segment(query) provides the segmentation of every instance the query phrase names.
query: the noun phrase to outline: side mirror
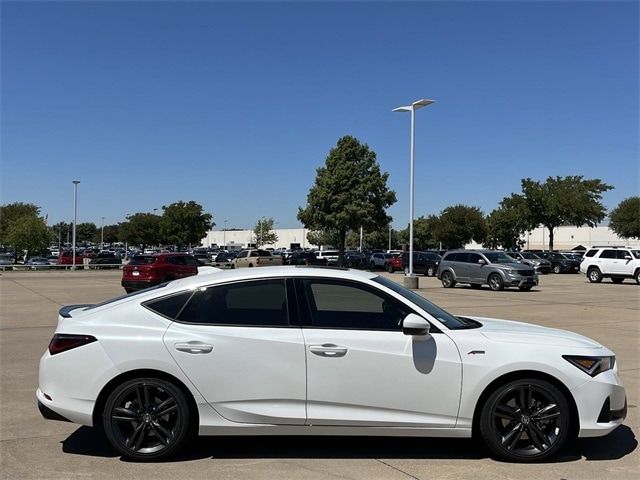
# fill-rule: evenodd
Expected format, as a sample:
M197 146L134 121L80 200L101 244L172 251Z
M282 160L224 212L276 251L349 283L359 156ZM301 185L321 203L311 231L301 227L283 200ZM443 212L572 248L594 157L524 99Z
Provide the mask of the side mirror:
M428 321L417 314L411 313L405 317L402 324L402 328L403 334L408 335L419 335L421 336L428 335L430 330L430 325Z
M481 265L487 264L486 263L484 259L483 259L479 259L477 263Z
M632 260L632 257L629 255L625 255L624 259L627 260Z

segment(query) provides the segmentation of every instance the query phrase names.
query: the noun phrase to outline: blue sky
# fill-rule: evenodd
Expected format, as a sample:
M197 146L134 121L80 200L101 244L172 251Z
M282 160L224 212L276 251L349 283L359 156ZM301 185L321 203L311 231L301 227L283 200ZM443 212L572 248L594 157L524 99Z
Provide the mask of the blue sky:
M507 2L395 2L319 3L123 2L2 2L2 127L1 203L20 201L38 204L51 223L73 218L73 179L79 179L78 222L115 223L132 213L152 210L179 200L200 202L220 226L251 227L260 216L272 216L282 228L300 226L295 216L327 154L341 135L353 135L373 149L399 200L390 210L396 228L405 227L408 218L409 114L391 113L392 108L422 98L434 98L437 103L416 113L416 215L436 214L447 206L460 203L477 206L488 214L504 196L520 191L520 178L574 175L600 179L616 187L603 198L608 209L639 192L638 134L638 2Z

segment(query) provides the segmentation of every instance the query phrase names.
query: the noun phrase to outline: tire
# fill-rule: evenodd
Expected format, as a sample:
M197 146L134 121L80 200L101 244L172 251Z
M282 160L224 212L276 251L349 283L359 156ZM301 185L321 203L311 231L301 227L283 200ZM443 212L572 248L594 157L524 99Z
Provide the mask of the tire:
M640 269L636 270L636 271L634 275L635 280L638 285L640 285Z
M557 264L552 267L552 269L553 273L558 274L562 273L561 272L561 266Z
M444 288L452 288L455 286L456 282L453 278L453 276L450 271L446 271L442 273L441 277L441 281Z
M622 277L612 277L611 280L614 284L621 284L624 280L624 278Z
M499 291L504 290L504 283L501 276L496 273L494 273L488 276L488 283L491 290L495 291Z
M370 269L371 271L375 270L375 266L376 266L374 262L371 262L370 265Z
M482 409L479 425L481 435L486 445L495 456L508 461L531 462L546 460L554 455L563 447L569 436L571 421L569 404L563 393L553 385L543 380L526 378L512 381L499 387L489 396Z
M394 271L394 269L392 265L388 265L387 269L388 273L393 273Z
M591 283L600 283L602 280L602 275L600 271L597 267L593 267L588 270L587 275L588 278Z
M116 387L107 399L103 413L103 426L105 435L110 444L124 457L138 461L150 461L168 457L178 451L189 438L191 414L186 396L178 387L167 381L155 378L140 378L127 381Z
M249 268L253 268L254 267L253 264L250 263L248 266Z
M533 286L531 285L523 285L518 287L520 291L529 291L531 290Z
M426 276L431 277L435 276L436 272L435 271L435 267L433 266L428 266L426 270Z

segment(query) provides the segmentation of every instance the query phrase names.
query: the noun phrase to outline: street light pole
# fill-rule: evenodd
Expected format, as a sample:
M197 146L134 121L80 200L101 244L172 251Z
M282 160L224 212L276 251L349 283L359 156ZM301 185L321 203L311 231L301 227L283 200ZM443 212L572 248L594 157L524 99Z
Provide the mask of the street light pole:
M226 245L226 231L227 219L225 219L224 222L223 237L223 241L224 249L227 250Z
M73 180L72 182L74 186L74 218L72 236L72 269L75 270L76 264L76 236L77 214L77 186L81 182L77 180Z
M101 232L101 250L104 250L104 216L102 216L101 219L102 219Z
M392 247L392 239L391 241L392 233L392 227L390 223L389 225L389 245L388 250L391 251Z
M415 111L420 108L433 104L435 100L421 99L407 106L401 106L392 110L395 112L411 112L410 141L410 168L409 221L409 267L408 272L405 278L405 284L413 289L418 287L417 277L414 277L413 270L413 230L414 208L414 171L415 149Z

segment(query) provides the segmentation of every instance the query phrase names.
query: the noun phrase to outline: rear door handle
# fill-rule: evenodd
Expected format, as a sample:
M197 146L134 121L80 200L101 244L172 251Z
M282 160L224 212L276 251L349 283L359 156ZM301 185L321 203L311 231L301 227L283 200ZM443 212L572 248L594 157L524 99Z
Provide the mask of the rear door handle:
M341 357L345 356L348 350L346 347L339 346L334 344L325 344L321 345L314 345L310 346L310 350L313 354L324 357Z
M177 343L174 345L176 350L187 353L194 354L205 354L209 353L213 351L213 346L211 345L199 342L190 342L186 343Z

